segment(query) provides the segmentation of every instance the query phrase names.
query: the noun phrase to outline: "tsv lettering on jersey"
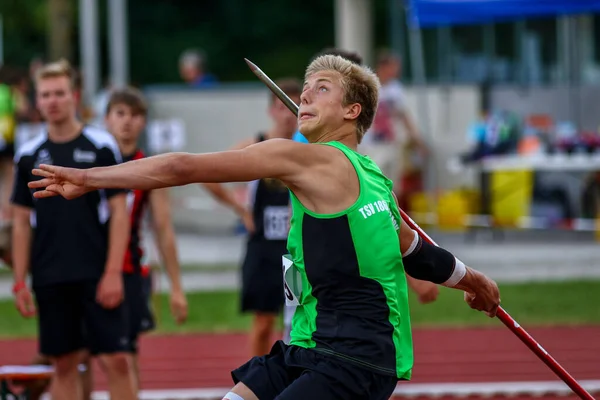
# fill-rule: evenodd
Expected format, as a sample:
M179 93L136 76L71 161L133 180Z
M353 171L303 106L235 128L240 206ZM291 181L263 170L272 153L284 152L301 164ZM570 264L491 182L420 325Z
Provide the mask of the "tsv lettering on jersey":
M381 212L389 212L389 205L387 201L382 200L378 200L367 204L359 208L359 211L365 219L371 216Z
M360 212L362 216L366 219L372 216L383 212L390 216L393 223L395 229L397 230L399 229L399 225L397 220L392 213L390 209L390 206L388 202L384 200L378 200L373 202L372 202L360 207L358 211Z

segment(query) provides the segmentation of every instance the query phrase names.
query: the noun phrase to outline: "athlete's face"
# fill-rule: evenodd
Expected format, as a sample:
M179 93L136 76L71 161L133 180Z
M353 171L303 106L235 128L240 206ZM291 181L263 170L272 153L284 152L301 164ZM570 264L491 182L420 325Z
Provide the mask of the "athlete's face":
M139 113L134 113L134 110L129 106L125 104L114 104L111 108L105 119L106 126L110 133L120 142L131 143L137 141L145 125L145 116Z
M306 79L301 97L298 118L298 127L301 133L311 142L318 140L322 135L337 130L349 121L356 118L356 105L343 105L344 91L342 85L341 76L338 72L332 71L321 71L311 75Z
M275 99L269 108L269 114L273 121L282 131L290 133L290 137L297 129L297 118L285 105L285 104L278 99ZM299 96L289 96L291 100L298 104L300 100Z
M58 76L38 80L36 90L37 106L41 114L48 123L53 124L58 124L75 117L76 109L76 101L73 89L70 81L68 77Z

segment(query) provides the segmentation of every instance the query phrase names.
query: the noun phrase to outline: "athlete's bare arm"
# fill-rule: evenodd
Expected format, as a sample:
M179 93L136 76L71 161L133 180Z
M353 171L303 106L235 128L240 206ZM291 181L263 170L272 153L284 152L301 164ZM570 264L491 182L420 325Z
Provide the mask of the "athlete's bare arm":
M150 203L153 227L156 244L160 254L162 263L165 268L170 281L171 289L171 295L170 304L172 314L178 324L183 323L187 318L187 301L181 283L180 267L178 259L175 237L170 210L170 207L167 189L158 189L150 192Z
M33 170L33 174L45 178L29 183L29 188L42 189L33 193L36 198L52 197L58 195L71 199L90 191L102 188L125 188L146 190L204 182L241 182L264 178L274 178L282 180L299 198L306 207L317 213L328 213L340 211L350 206L356 201L359 191L358 179L352 165L342 152L329 146L303 144L284 139L272 139L238 150L204 154L170 153L136 160L113 166L87 169L75 169L49 165L41 165L39 169Z
M238 201L236 197L232 191L225 187L222 183L213 182L211 183L201 183L202 186L209 191L214 198L234 211L237 215L243 219L247 230L252 231L253 229L251 216L246 206ZM233 146L230 150L240 150L256 143L256 138L249 138L242 141Z

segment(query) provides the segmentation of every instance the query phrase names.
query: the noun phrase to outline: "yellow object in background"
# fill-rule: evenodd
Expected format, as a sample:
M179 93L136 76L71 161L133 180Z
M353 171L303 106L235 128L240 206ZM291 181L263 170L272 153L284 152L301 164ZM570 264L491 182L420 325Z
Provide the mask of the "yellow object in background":
M516 227L520 219L529 215L533 189L533 171L529 170L522 170L518 171L500 171L492 173L490 182L491 200L491 214L496 225L503 226Z
M439 197L436 208L436 213L438 221L438 226L440 230L451 231L464 231L466 227L467 216L475 212L474 207L476 203L472 200L477 197L472 191L460 190L453 190L442 193Z
M436 199L424 192L412 194L409 199L409 210L406 210L415 222L422 227L429 226L438 228L442 230L463 232L466 228L467 216L470 214L477 214L479 211L480 194L476 191L471 189L456 189L458 190L445 191L437 195Z
M425 192L417 192L409 195L408 202L408 210L404 210L420 227L425 228L433 225L428 217L429 212L430 213L435 200Z

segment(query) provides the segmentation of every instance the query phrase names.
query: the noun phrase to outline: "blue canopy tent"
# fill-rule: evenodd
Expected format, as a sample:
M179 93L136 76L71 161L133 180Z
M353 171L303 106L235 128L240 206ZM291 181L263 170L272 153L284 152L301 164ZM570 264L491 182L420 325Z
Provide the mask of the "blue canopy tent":
M410 42L411 54L415 55L417 50L411 49L414 47L421 48L420 28L426 28L457 25L484 24L522 20L535 17L571 15L600 12L600 0L405 0L408 8L407 18L411 34ZM417 78L425 71L419 71L420 68L414 68L413 72ZM417 64L422 64L424 60L414 60Z
M405 0L408 10L407 14L408 24L411 32L410 43L411 58L419 56L421 45L420 28L427 28L457 25L482 24L522 20L527 18L600 12L600 0ZM424 71L420 68L415 68L419 64L423 64L423 60L415 59L413 63L413 73L417 81L422 80Z
M411 22L421 27L432 27L445 25L472 24L481 24L485 23L507 21L532 17L581 14L593 12L600 12L600 0L409 0Z

